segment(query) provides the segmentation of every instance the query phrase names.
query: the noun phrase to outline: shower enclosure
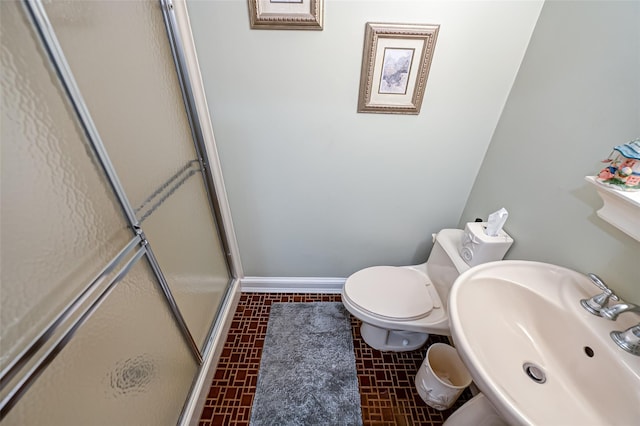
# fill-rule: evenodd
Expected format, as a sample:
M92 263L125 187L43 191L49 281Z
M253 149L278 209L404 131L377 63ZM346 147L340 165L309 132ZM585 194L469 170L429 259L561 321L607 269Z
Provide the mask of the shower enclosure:
M174 424L190 422L211 364L224 313L234 303L233 267L204 136L191 83L172 1L68 1L13 0L0 2L2 87L1 150L0 381L1 424L95 425L100 424Z

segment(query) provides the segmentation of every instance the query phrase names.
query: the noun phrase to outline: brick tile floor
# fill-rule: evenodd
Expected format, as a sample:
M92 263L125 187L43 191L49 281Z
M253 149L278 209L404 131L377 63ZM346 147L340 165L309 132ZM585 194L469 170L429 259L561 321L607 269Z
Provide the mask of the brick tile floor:
M231 326L200 420L200 426L229 425L248 425L257 382L258 373L271 304L275 302L340 302L340 295L328 294L243 293L233 319ZM414 385L415 376L425 356L427 347L434 342L448 342L445 337L432 335L421 350L398 353L376 351L365 344L359 333L360 321L352 317L352 328L356 363L361 399L363 424L368 425L440 425L457 408L472 397L470 391L466 389L456 404L449 410L439 411L427 406L418 395Z

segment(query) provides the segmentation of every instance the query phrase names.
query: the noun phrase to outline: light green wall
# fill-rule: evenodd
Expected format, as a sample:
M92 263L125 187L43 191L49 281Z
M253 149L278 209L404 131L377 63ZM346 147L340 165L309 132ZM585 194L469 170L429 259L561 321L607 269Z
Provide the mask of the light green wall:
M425 261L431 246L431 234L444 227L456 227L521 61L541 7L541 1L366 1L326 0L324 31L294 31L250 30L247 1L188 1L188 7L245 275L250 276L344 277L363 267L378 264L400 265ZM420 116L356 113L365 22L436 23L441 27Z
M640 136L640 2L561 2L553 1L545 3L528 49L464 211L459 225L504 206L509 210L510 216L505 228L516 241L507 258L547 261L583 272L593 272L599 275L626 300L640 303L640 244L595 215L602 204L593 187L584 180L584 176L593 174L601 168L600 160L606 158L613 146Z

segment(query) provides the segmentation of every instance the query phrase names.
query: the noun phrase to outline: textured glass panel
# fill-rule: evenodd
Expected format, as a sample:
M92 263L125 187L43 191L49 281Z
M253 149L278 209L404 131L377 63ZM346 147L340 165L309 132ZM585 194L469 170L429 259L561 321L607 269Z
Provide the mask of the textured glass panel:
M6 417L3 425L175 425L197 370L197 365L178 330L146 262L144 258L137 263L69 342Z
M200 173L191 176L185 184L170 192L185 174L172 181L170 179L197 158L158 1L113 2L109 1L74 1L56 0L45 5L48 14L125 190L135 209L145 204L138 214L139 219L165 196L169 196L142 224L183 315L196 341L201 347L217 311L222 293L230 279ZM150 202L144 202L160 189L161 193ZM198 169L193 163L189 170Z
M0 285L0 367L6 366L39 332L107 263L132 237L131 231L126 228L122 213L96 163L54 74L32 31L21 4L14 1L0 1L1 77L1 199L0 208L1 256Z
M150 194L187 162L196 158L178 81L158 0L114 1L101 1L56 0L45 4L46 11L120 179L134 208L138 207Z
M198 173L192 176L151 215L143 223L143 228L175 298L196 342L202 347L211 324L215 317L217 309L229 280L219 241L215 236L216 232L205 196L200 174Z

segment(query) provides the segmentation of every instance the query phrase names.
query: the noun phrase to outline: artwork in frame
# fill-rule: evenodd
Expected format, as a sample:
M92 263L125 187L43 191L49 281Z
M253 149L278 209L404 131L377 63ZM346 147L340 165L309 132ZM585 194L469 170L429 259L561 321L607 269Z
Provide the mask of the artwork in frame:
M402 114L419 114L421 107L440 25L420 24L366 23L358 106L358 112Z
M324 0L248 0L250 19L250 24L252 29L272 29L295 30L322 30L323 26L323 17L324 13L323 4Z

